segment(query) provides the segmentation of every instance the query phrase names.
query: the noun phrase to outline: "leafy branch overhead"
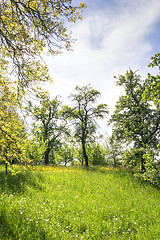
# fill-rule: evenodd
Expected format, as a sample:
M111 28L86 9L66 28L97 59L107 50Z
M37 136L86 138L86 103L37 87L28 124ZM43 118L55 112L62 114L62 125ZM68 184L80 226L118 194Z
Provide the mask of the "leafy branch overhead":
M43 54L50 54L55 55L65 48L69 50L73 41L71 34L67 31L66 22L75 22L79 19L82 19L81 13L86 6L82 3L74 7L71 0L1 0L0 3L0 101L0 147L2 154L6 156L10 154L11 158L21 151L19 146L23 147L24 145L20 135L21 131L21 127L24 131L24 126L20 119L19 112L20 114L19 107L20 105L22 110L22 103L25 96L28 101L28 97L27 92L31 96L36 93L41 94L42 90L40 84L47 81L51 82L52 80L48 72L48 69L43 60ZM6 148L8 152L6 155Z
M29 81L33 81L33 74L36 80L39 80L35 73L38 69L39 73L41 67L46 67L41 61L41 54L43 51L47 53L56 54L63 48L71 49L69 48L73 40L65 25L65 21L76 22L77 19L82 19L81 12L86 6L81 2L78 7L76 6L72 6L72 0L31 0L33 1L27 0L2 0L0 7L0 48L1 46L0 58L8 61L12 64L14 73L18 76L18 84L22 87L28 87ZM46 76L46 81L50 77Z

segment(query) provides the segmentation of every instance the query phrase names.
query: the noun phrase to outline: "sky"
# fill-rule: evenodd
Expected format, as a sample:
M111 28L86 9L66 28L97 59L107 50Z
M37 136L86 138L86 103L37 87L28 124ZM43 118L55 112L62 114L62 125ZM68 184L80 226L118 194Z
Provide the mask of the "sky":
M80 2L86 3L87 7L84 11L83 16L83 20L73 24L67 24L68 30L72 32L72 37L77 41L72 45L73 51L65 51L61 54L55 57L49 57L45 59L49 69L50 75L52 76L54 84L48 88L52 98L58 95L62 96L63 104L69 104L68 96L73 92L76 85L85 86L89 84L101 93L101 97L98 103L105 103L109 106L110 115L113 113L116 102L123 93L123 89L117 86L114 77L122 74L124 75L127 70L131 69L135 71L138 70L140 75L146 78L148 72L155 71L147 67L151 58L154 54L159 52L160 34L160 0L85 0ZM108 118L101 123L101 133L106 133L111 131L107 126ZM79 0L73 0L74 4L78 4Z

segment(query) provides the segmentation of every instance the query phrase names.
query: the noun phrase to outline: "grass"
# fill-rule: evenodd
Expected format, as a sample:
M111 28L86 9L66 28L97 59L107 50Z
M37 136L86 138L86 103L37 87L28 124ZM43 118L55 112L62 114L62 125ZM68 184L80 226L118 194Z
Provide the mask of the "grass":
M55 239L91 239L96 240L107 239L134 239L155 240L160 239L160 192L152 186L144 182L136 180L129 171L117 169L99 168L88 170L82 168L48 167L42 167L38 166L29 171L24 170L15 175L5 175L5 169L1 166L0 175L0 239L9 240L25 239L29 240L44 239L50 240Z

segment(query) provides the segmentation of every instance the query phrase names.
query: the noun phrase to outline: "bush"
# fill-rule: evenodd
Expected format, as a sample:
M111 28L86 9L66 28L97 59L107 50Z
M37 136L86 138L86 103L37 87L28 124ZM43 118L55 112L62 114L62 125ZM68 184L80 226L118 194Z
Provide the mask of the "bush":
M90 145L87 149L87 153L89 158L89 162L90 161L92 165L105 165L106 162L104 149L101 147L99 143L95 144Z
M155 185L158 186L160 186L160 167L158 166L158 162L154 159L155 157L155 153L153 151L149 151L148 153L144 155L145 163L145 172L140 174L139 175L140 178L150 182Z

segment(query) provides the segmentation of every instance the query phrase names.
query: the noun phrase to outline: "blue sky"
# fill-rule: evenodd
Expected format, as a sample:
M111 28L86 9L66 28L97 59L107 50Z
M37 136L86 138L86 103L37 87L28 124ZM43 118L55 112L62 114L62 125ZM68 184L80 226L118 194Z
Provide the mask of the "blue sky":
M63 104L68 104L68 100L67 98L73 91L76 85L84 86L85 85L90 84L97 90L101 91L101 98L99 102L107 103L111 113L113 112L115 104L119 97L123 92L123 90L116 86L114 77L124 73L130 68L134 70L139 70L139 74L144 77L153 70L147 68L151 57L157 52L159 52L160 42L160 0L92 0L80 1L85 2L88 6L83 15L83 21L79 21L75 24L69 24L68 29L77 40L73 46L74 51L70 52L64 51L61 55L54 57L50 57L46 59L47 64L54 82L53 86L48 88L52 97L58 95L62 95ZM101 128L103 133L107 131L106 123L107 119L103 123ZM76 0L73 0L74 4L80 2Z

